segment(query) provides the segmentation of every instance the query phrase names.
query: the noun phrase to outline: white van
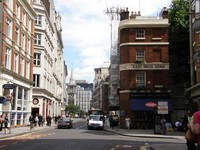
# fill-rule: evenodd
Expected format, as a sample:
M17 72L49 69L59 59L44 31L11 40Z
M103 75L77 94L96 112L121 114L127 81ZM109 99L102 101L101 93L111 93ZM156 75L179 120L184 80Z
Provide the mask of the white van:
M104 128L104 116L102 115L93 115L93 114L89 116L87 120L87 124L88 130L93 129L99 129L103 130Z

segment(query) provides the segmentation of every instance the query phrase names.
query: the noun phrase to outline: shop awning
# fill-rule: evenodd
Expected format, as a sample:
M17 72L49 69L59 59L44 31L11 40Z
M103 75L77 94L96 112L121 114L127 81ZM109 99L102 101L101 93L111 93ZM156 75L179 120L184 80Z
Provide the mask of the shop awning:
M158 105L158 101L160 101L167 102L168 104L168 110L169 112L173 111L172 102L171 104L171 99L166 99L160 98L162 99L146 98L147 99L143 98L132 98L131 101L131 109L134 111L154 111L154 107L148 107L147 104L151 104L156 103L156 105Z

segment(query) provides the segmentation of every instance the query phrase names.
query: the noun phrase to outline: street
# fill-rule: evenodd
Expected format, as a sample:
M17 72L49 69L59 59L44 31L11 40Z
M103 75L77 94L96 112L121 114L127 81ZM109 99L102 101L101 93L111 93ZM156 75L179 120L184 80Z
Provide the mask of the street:
M51 128L47 130L42 130L35 132L28 133L28 134L11 137L9 137L0 141L0 150L9 150L13 149L20 150L42 150L46 149L51 150L112 150L139 150L141 146L145 146L145 143L153 144L157 144L157 143L166 145L175 144L185 144L184 141L173 139L146 138L131 137L127 137L119 135L105 131L97 130L87 130L86 124L84 119L77 118L79 119L74 119L74 124L73 129L63 129Z

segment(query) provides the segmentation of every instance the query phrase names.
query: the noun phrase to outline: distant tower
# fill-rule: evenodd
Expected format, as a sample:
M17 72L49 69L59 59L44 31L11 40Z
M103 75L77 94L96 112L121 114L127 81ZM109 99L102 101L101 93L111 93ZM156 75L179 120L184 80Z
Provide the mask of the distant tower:
M70 80L69 78L68 91L68 96L69 100L68 98L68 104L72 104L76 105L76 85L77 87L75 80L73 76L73 69L72 67L71 73Z

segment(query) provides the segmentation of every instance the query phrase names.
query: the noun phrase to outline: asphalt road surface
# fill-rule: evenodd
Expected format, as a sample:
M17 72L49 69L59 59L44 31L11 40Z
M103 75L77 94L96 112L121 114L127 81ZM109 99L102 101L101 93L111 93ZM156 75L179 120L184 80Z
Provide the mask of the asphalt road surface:
M166 141L162 139L149 139L129 137L122 136L112 133L106 131L98 130L87 130L86 124L83 119L74 119L74 124L72 129L57 129L57 128L40 131L27 134L8 138L0 141L0 150L137 150L147 142L147 140L152 143L165 143L165 142L169 144L176 141Z

